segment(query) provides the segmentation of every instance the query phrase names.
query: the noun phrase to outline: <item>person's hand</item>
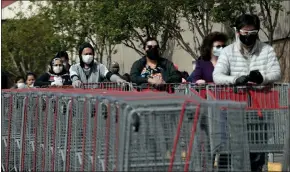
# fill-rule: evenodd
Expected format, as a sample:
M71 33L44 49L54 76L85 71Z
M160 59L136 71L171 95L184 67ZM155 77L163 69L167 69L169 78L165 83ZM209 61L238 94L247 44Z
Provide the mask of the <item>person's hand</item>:
M59 81L55 81L50 84L53 86L63 86L63 83Z
M187 82L183 77L182 79L182 83L186 83Z
M248 83L249 79L249 77L244 75L245 76L240 76L240 77L236 79L235 84L238 85L244 85Z
M156 77L152 78L150 78L148 79L148 83L155 85L158 85L165 84L165 81L162 80Z
M259 70L253 70L255 71L251 71L249 75L249 81L253 82L257 84L259 84L263 83L263 77L261 73L260 74Z
M197 80L196 83L196 84L201 85L206 83L205 80L199 79L201 80Z
M77 80L73 82L72 85L74 88L80 88L80 87L82 83L80 80Z

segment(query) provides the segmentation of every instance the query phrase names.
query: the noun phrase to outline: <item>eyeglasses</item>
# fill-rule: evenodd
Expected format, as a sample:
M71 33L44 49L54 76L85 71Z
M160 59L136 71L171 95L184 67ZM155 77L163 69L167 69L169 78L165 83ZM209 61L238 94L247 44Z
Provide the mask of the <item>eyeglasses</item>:
M147 45L146 47L149 49L155 48L159 48L159 46L157 45Z
M243 35L254 35L258 33L258 30L247 31L245 30L240 30L240 34Z
M219 48L223 48L227 46L225 45L215 45L217 46L213 46L215 47L219 49Z

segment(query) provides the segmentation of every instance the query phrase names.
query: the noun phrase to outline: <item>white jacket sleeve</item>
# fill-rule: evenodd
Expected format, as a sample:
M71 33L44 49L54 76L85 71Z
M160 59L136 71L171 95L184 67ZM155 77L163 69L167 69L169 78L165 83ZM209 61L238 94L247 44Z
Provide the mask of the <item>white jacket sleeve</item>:
M275 52L273 48L271 47L269 50L268 55L268 59L266 72L264 73L262 73L264 81L263 80L263 84L273 83L279 81L281 78L281 70L280 65Z
M225 85L230 84L234 84L234 83L237 78L237 76L230 76L230 67L229 58L230 58L225 51L222 51L220 56L219 57L216 65L213 72L213 80L215 84L223 84Z

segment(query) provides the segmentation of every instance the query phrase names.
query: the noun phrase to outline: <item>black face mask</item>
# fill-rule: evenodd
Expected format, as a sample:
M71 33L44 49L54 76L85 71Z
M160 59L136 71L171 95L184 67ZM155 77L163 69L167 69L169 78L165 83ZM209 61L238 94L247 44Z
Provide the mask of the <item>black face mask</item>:
M254 45L257 39L257 35L240 35L239 38L240 40L244 45L249 46Z
M146 51L146 53L147 57L152 60L157 60L159 57L159 53L158 48L152 48Z

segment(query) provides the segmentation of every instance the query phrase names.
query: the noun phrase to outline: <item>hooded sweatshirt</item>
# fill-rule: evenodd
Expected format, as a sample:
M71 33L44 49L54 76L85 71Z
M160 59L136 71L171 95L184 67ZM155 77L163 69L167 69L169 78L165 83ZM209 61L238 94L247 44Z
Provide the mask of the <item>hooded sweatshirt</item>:
M69 76L68 71L67 72L65 68L63 65L63 69L61 73L57 74L53 71L53 64L55 59L60 59L55 57L55 58L52 59L50 63L50 68L48 72L46 73L45 73L38 78L34 84L35 86L39 86L39 87L51 85L51 83L55 81L57 79L61 78L62 80L63 85L71 85L72 83Z

